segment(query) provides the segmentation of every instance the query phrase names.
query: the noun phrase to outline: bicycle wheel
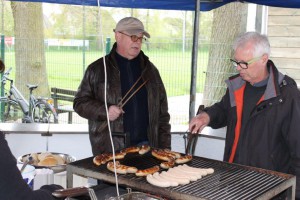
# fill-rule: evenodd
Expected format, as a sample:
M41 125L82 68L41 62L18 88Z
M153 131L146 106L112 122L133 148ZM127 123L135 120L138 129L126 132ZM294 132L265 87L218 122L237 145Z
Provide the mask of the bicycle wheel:
M58 116L53 106L42 99L39 99L33 108L32 113L32 118L33 122L38 123L57 123L58 121Z
M15 122L22 118L22 111L17 101L10 99L6 97L1 97L0 100L0 112L1 122Z

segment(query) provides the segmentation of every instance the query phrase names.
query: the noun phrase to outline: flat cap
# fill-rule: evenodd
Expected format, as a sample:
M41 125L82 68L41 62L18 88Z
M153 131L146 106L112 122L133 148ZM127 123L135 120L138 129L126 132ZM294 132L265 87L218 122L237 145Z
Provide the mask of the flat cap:
M142 33L148 38L150 38L150 34L146 31L144 30L144 26L142 22L138 19L133 17L126 17L122 19L117 23L117 24L115 29L112 31L116 32L120 32L125 31L129 34L132 35L136 35L140 33Z

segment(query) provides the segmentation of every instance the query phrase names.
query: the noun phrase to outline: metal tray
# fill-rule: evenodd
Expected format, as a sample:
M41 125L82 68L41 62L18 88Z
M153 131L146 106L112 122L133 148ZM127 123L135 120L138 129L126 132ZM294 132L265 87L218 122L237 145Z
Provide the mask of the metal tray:
M54 155L57 155L61 157L65 160L65 164L52 166L45 166L30 164L36 168L48 168L53 170L55 174L56 173L61 172L66 170L66 165L69 163L76 161L76 159L75 157L68 154L52 152L48 152ZM28 158L31 154L30 152L29 154L25 154L17 158L17 162L23 164L23 163L27 157ZM43 153L45 152L33 152L39 154Z

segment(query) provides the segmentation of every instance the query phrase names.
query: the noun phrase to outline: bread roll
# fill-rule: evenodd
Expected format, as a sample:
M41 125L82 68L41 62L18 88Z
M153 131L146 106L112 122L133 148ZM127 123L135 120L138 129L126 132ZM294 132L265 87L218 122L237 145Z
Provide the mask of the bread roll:
M40 166L54 166L58 164L58 162L56 158L52 156L48 156L46 157L37 164Z
M53 155L53 157L57 160L57 164L60 165L66 164L65 163L65 161L61 156L57 155Z
M45 152L38 154L38 160L41 161L45 159L45 157L50 156L48 155L53 155L49 152Z

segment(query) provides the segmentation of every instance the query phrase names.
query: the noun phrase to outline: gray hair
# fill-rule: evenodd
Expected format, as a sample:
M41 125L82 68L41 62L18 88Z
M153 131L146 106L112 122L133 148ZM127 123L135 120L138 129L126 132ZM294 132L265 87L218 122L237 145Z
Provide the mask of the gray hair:
M270 44L267 36L256 32L247 32L243 34L236 38L233 44L233 50L235 51L238 49L236 48L242 47L242 48L249 42L251 42L252 43L254 47L253 54L254 57L261 56L264 54L267 54L269 58L270 54Z

